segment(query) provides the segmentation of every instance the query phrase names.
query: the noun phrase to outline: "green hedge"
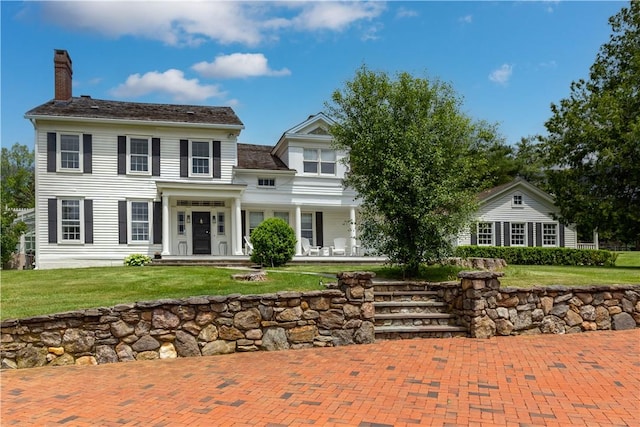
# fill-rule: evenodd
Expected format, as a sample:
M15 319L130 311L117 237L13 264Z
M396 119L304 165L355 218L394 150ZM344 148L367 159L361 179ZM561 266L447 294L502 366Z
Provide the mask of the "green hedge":
M484 246L461 246L456 248L455 256L463 258L470 258L474 257L483 258L500 258L505 260L508 264L521 265L559 265L578 266L582 265L589 266L614 266L617 254L604 250L590 250L563 248L525 247L506 247Z

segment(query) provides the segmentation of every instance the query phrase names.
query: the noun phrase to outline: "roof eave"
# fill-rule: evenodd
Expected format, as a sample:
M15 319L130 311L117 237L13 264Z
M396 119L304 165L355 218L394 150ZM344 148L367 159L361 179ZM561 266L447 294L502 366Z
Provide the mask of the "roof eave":
M129 125L152 124L156 126L174 127L205 128L211 128L231 130L241 130L245 128L245 126L241 124L202 123L181 122L146 120L118 119L102 118L67 116L45 115L33 115L27 114L23 117L32 121L36 120L47 120L69 122L105 123L121 125Z

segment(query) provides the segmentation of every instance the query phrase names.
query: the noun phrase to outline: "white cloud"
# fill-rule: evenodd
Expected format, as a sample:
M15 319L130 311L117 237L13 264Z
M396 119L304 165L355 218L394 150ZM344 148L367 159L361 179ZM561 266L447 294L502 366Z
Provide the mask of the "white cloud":
M396 18L407 18L414 17L418 16L418 13L414 10L408 9L404 7L400 7L397 11L396 14Z
M473 15L469 14L459 18L458 21L465 24L469 24L472 23L473 19Z
M277 31L290 28L299 31L318 31L322 30L341 31L358 21L375 19L384 11L385 5L380 2L276 2L194 1L105 1L86 0L82 1L54 1L41 3L44 19L65 28L97 33L115 38L127 35L161 41L169 45L197 45L209 39L224 44L236 43L253 46L278 37Z
M385 10L385 5L380 2L337 2L330 1L326 2L311 2L305 3L301 2L302 10L300 14L291 20L293 27L300 30L326 30L341 31L345 29L354 22L362 20L371 20L379 16Z
M491 72L488 77L490 81L503 85L506 85L512 75L513 69L513 65L507 64L503 64L501 67Z
M162 73L155 71L148 72L143 75L137 73L129 76L125 82L112 90L112 95L122 98L134 98L143 96L152 93L164 93L170 95L176 102L186 102L203 101L212 97L222 97L226 94L220 91L218 85L205 85L200 83L198 79L187 79L182 71L175 69L170 69Z
M264 76L286 76L292 73L286 68L278 70L273 70L269 67L267 58L262 53L235 53L228 55L220 55L215 58L213 62L200 62L191 67L203 76L213 78L242 78Z

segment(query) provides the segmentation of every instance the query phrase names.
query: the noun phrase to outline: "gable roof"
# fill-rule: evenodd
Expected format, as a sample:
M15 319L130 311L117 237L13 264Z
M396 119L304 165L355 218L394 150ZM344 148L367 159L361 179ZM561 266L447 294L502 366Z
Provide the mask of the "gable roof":
M516 179L508 183L497 186L479 193L477 197L480 204L484 204L493 199L515 189L522 189L535 194L551 204L555 204L554 198L549 194L525 180L519 177L516 178Z
M244 128L243 124L231 107L220 107L168 104L156 104L115 101L94 99L89 96L72 97L70 101L60 101L52 100L32 109L25 114L25 118L69 118L136 121L173 123L184 124L198 124L219 125L223 127Z
M287 171L291 170L287 166L281 159L271 153L273 146L238 143L237 148L238 164L237 168L242 169L276 170L283 171Z

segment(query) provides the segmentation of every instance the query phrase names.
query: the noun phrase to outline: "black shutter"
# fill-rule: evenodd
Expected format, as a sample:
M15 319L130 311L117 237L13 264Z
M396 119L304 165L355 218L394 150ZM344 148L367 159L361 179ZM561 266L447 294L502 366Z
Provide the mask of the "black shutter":
M49 132L47 135L47 172L56 172L57 159L56 154L57 134L53 132Z
M558 224L559 232L559 246L561 247L565 247L565 229L563 225L564 224Z
M188 147L189 141L187 140L180 140L180 177L188 177L189 175Z
M92 173L92 134L83 134L83 165L84 173L88 174Z
M536 246L541 247L542 245L542 223L538 223L540 222L536 223Z
M221 141L213 141L213 178L221 178Z
M316 212L315 216L316 234L316 239L315 246L324 246L323 235L323 213L321 212Z
M528 246L534 246L534 224L530 222L527 223L528 242Z
M84 216L85 238L85 244L93 244L93 200L89 200L85 199L84 202Z
M159 202L153 202L153 244L162 244L162 201Z
M126 175L126 136L117 136L117 154L118 158L117 163L118 175Z
M246 221L246 212L245 210L241 210L241 232L243 237L242 240L242 245L243 249L245 247L245 243L244 236L247 236Z
M500 246L502 245L501 240L501 222L495 222L495 246Z
M510 246L510 222L504 222L504 246Z
M122 200L118 202L118 228L119 244L126 244L128 239L127 232L127 202Z
M160 176L160 138L152 138L152 176Z
M478 238L477 233L472 230L471 229L470 244L473 245L477 245ZM471 227L476 227L477 230L477 224Z
M57 243L57 199L53 198L54 199L48 199L48 213L47 211L48 219L48 243Z

